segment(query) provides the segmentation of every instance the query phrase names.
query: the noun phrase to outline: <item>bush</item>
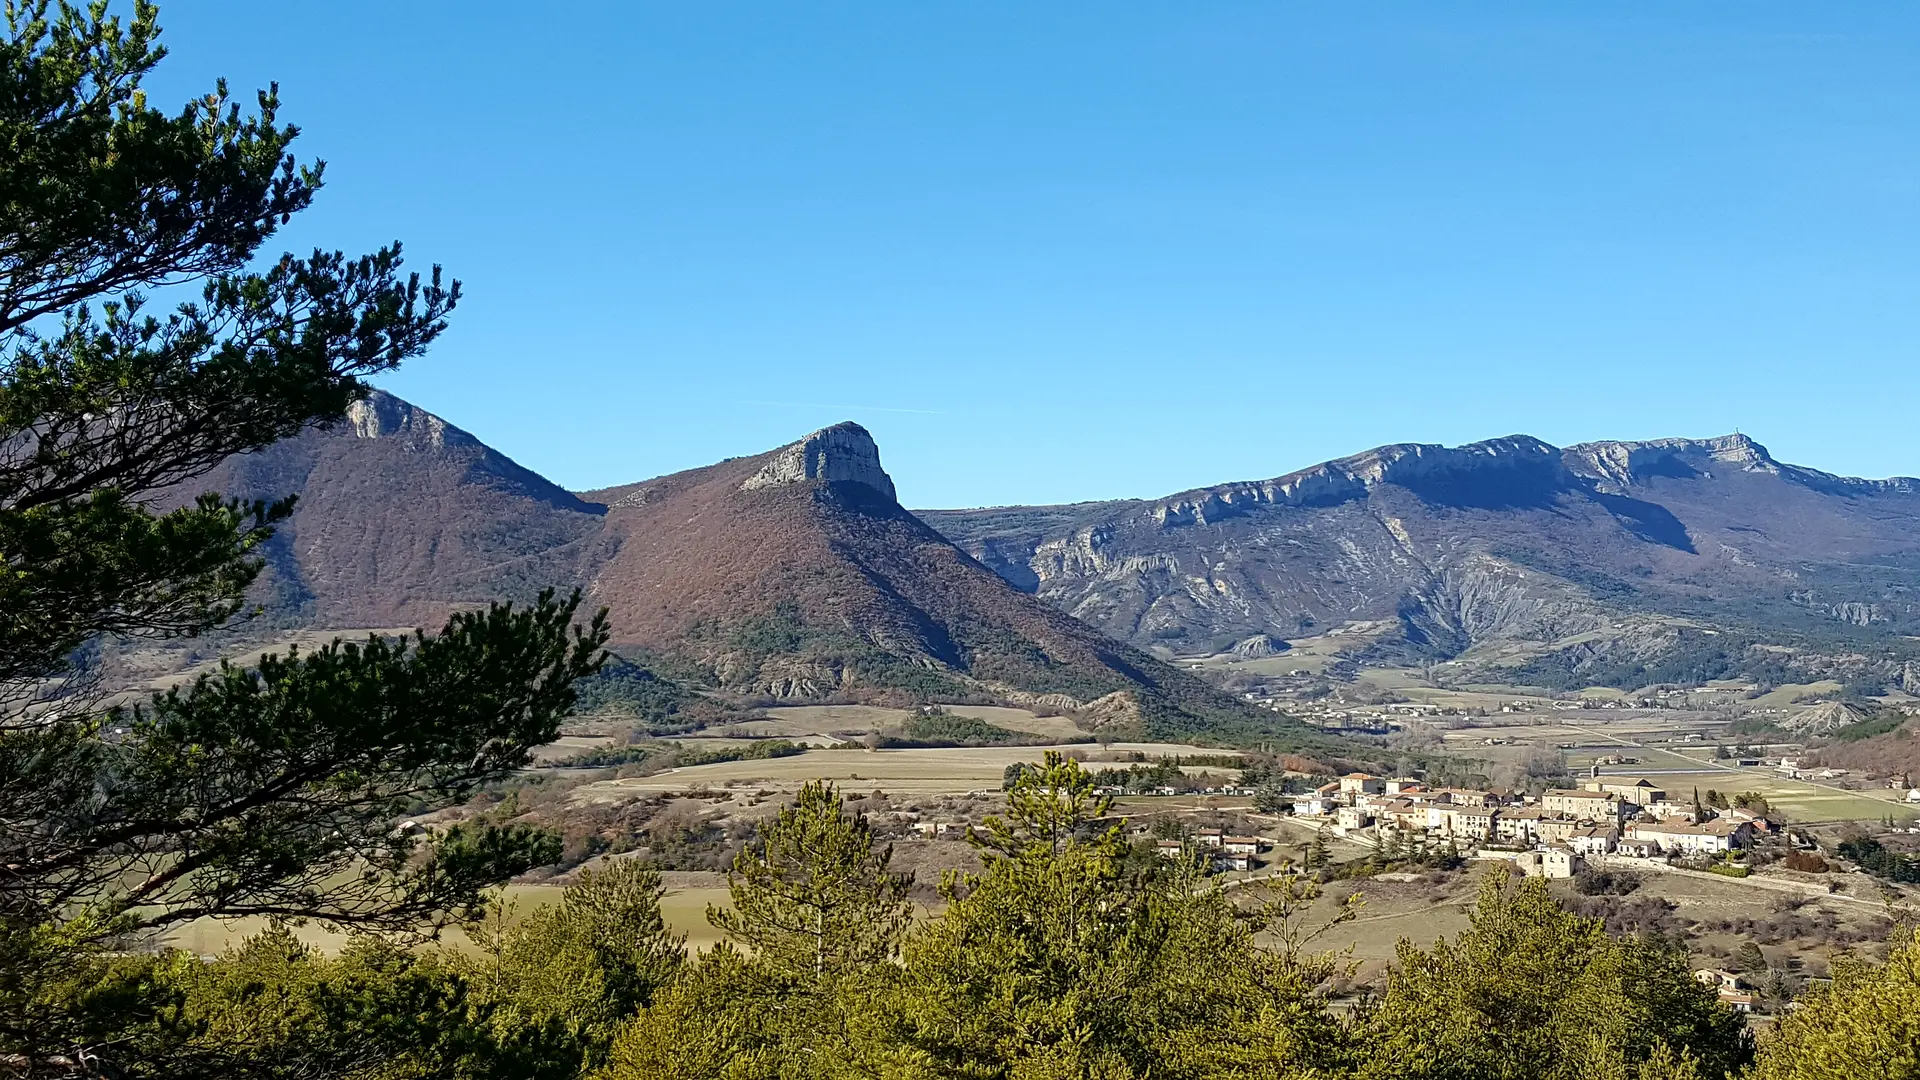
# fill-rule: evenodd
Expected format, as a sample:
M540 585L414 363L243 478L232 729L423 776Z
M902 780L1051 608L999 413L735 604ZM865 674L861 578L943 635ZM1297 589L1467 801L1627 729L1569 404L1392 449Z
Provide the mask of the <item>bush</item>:
M1816 852L1795 850L1788 853L1782 861L1786 869L1808 873L1826 873L1831 868L1823 856Z
M1637 890L1641 884L1639 876L1630 874L1595 870L1584 870L1572 879L1572 886L1577 893L1586 896L1626 896Z
M1707 868L1708 872L1736 878L1746 878L1752 873L1748 866L1724 863L1715 863Z

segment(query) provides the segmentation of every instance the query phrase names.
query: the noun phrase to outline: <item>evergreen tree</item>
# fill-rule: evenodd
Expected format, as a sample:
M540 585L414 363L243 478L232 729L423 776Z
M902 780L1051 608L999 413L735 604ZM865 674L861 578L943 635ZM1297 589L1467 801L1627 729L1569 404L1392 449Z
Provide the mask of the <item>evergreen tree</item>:
M771 968L796 979L820 980L892 959L911 914L910 876L888 871L892 847L876 848L865 816L845 814L838 790L830 783L815 780L804 785L796 802L762 830L760 843L736 856L729 878L732 906L709 909L708 919Z
M834 1077L863 1051L860 1026L874 1016L873 997L888 980L912 912L909 876L888 871L891 848L876 848L865 817L846 813L834 785L815 781L804 786L798 800L763 828L760 843L737 856L730 878L731 908L709 908L708 919L732 939L691 966L620 1032L604 1075L610 1080Z
M1424 952L1403 940L1378 1009L1368 1019L1366 1040L1371 1052L1357 1076L1444 1080L1490 1077L1567 1080L1611 1073L1630 1076L1650 1062L1672 1061L1668 1071L1695 1069L1706 1078L1743 1066L1752 1051L1740 1018L1693 978L1684 953L1660 944L1608 937L1599 920L1576 916L1559 907L1539 877L1512 886L1496 871L1484 882L1469 930Z
M397 244L358 259L327 251L255 265L260 247L319 190L321 169L296 162L271 89L247 116L222 85L172 116L150 106L140 84L163 56L154 6L137 0L129 18L30 0L8 5L0 57L0 419L0 959L0 1051L25 1062L124 1055L144 1006L131 988L115 1010L86 988L125 966L102 952L133 934L207 916L317 917L337 925L396 929L471 915L487 887L555 855L552 838L512 826L474 826L421 837L394 832L393 819L411 804L457 801L523 764L573 706L572 681L599 666L605 623L570 630L578 603L554 599L456 616L439 636L344 645L263 660L255 671L228 667L139 706L103 710L99 673L82 661L107 639L199 635L235 617L261 568L260 547L292 502L244 504L209 494L178 506L192 481L228 457L339 419L369 389L363 379L421 353L442 331L459 287L404 274Z
M485 966L470 971L491 1041L509 1052L515 1076L565 1078L602 1064L617 1029L675 976L684 960L685 937L667 931L659 906L664 890L658 870L625 857L582 872L557 903L483 938L488 946Z
M1327 837L1328 827L1323 825L1317 832L1305 851L1302 862L1303 868L1310 871L1320 870L1330 863L1330 845Z
M1128 850L1116 827L1095 825L1108 808L1089 797L1091 783L1075 762L1052 756L1009 795L1006 817L995 821L982 873L946 881L947 912L909 936L899 979L882 997L866 1036L868 1060L882 1061L899 1077L992 1076L1302 1076L1313 1054L1337 1055L1340 1043L1303 1035L1299 1012L1324 1019L1325 1012L1304 1004L1311 980L1262 967L1250 928L1221 891L1184 863L1149 874L1125 874Z

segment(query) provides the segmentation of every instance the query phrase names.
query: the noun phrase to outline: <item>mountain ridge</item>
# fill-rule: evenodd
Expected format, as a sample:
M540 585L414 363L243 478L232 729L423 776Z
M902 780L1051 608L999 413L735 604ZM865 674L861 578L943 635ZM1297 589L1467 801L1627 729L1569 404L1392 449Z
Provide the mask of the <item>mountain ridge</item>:
M246 498L298 495L294 517L268 544L262 594L278 626L377 627L435 624L451 611L493 600L522 598L545 586L576 587L611 612L614 645L702 671L714 688L749 698L817 701L831 697L1001 700L1072 709L1091 725L1169 736L1287 729L1286 725L1014 588L899 505L871 434L853 422L834 425L763 453L586 493L567 492L432 413L377 390L337 424L227 462L199 484Z
M1845 478L1777 460L1750 436L1599 441L1560 447L1520 434L1453 447L1393 443L1270 478L1193 488L1156 499L914 512L901 507L872 435L856 423L835 424L765 452L616 486L569 493L428 411L377 391L338 424L228 463L207 485L242 497L302 496L295 518L268 547L262 594L283 624L345 626L434 625L453 609L572 584L615 611L617 637L638 649L673 652L736 692L796 700L848 694L979 694L1088 703L1114 695L1226 705L1162 659L1216 653L1262 635L1277 642L1353 622L1394 626L1371 647L1378 662L1475 664L1496 677L1632 679L1659 654L1700 652L1697 634L1725 628L1757 641L1813 641L1876 649L1920 628L1920 480ZM1139 715L1140 701L1110 703L1117 714Z
M1829 635L1843 625L1920 631L1920 481L1902 477L1866 481L1779 462L1758 442L1739 434L1711 438L1590 442L1562 448L1523 434L1452 447L1394 443L1264 480L1218 484L1147 499L1051 506L920 512L923 518L1008 580L1124 640L1172 654L1208 653L1258 633L1287 637L1341 622L1389 620L1401 626L1397 640L1425 658L1451 659L1494 644L1552 651L1561 639L1619 631L1621 649L1676 644L1675 620Z

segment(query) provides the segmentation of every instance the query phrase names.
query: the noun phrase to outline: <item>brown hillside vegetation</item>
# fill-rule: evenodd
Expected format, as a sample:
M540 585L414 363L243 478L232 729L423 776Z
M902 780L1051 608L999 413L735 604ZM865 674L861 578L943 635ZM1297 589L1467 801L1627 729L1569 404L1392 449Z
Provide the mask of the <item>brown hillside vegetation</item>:
M437 626L453 611L504 598L524 598L549 585L566 585L574 579L581 541L599 532L601 509L552 484L449 423L378 391L331 430L313 430L255 453L233 458L183 492L187 496L206 489L248 499L298 495L297 512L267 546L268 569L260 588L274 622L323 627Z
M377 391L341 424L227 463L201 486L247 498L300 497L294 519L269 546L269 571L261 587L274 624L337 628L435 624L449 612L492 600L525 598L544 586L579 587L611 613L615 644L692 663L715 685L747 695L802 700L834 696L893 701L969 699L1082 706L1089 722L1152 735L1278 732L1284 724L1016 589L899 506L870 435L855 424L841 424L774 451L580 496L559 488L437 417Z
M1883 776L1907 776L1910 782L1920 782L1920 732L1915 731L1920 725L1910 719L1891 731L1852 741L1835 741L1820 748L1815 755L1820 765Z

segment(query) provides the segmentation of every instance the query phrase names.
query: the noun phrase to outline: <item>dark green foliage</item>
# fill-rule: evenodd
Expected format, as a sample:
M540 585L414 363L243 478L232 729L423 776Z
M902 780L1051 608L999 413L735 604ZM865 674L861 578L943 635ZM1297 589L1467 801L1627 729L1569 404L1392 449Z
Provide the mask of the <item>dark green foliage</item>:
M357 937L336 957L328 958L301 944L284 926L256 935L208 964L176 952L92 965L91 1015L124 1044L114 1075L180 1080L198 1077L346 1077L374 1080L567 1080L601 1063L616 1028L673 978L683 962L683 940L667 932L659 913L659 874L646 866L622 860L588 872L553 905L514 920L497 911L472 930L480 953L449 948L410 948L372 937Z
M594 768L641 764L647 773L670 768L734 761L771 759L798 755L807 751L807 746L786 740L768 739L741 744L701 749L689 749L678 743L667 741L650 741L603 749L587 750L560 763L570 767Z
M1890 709L1878 712L1834 732L1833 738L1840 741L1850 742L1892 732L1904 726L1912 717L1903 711Z
M1369 1059L1358 1076L1415 1080L1497 1077L1579 1080L1592 1076L1633 1075L1626 1070L1669 1055L1690 1059L1701 1077L1718 1077L1747 1063L1753 1047L1740 1019L1693 979L1684 952L1660 944L1608 937L1599 921L1570 914L1555 903L1541 878L1509 885L1504 872L1486 879L1470 930L1425 952L1403 941L1378 1010L1366 1018Z
M1920 856L1895 852L1888 849L1879 841L1869 836L1859 836L1843 840L1837 847L1839 855L1856 863L1866 872L1893 882L1906 883L1920 882Z
M898 734L889 734L878 737L878 745L890 748L967 747L1032 745L1054 745L1062 740L998 727L977 718L958 715L937 708L931 711L924 710L905 719ZM1087 735L1075 741L1092 741L1092 735Z
M1743 679L1755 682L1776 684L1796 681L1781 651L1759 647L1763 642L1754 636L1728 633L1708 634L1692 629L1678 633L1672 646L1644 660L1626 654L1587 661L1575 653L1565 651L1546 654L1504 674L1502 678L1517 684L1567 690L1597 685L1633 690L1650 685L1698 686L1713 680Z
M230 667L100 720L51 723L0 732L0 816L19 823L0 842L9 873L0 880L0 902L16 917L47 918L79 902L95 917L154 927L210 914L315 915L347 923L403 924L474 903L482 886L552 858L543 841L504 832L455 832L435 846L391 829L390 821L413 804L462 801L487 781L525 763L532 748L552 740L573 702L570 681L594 668L605 627L568 631L578 602L544 598L534 608L456 615L437 637L331 645L308 655L266 656L257 671Z
M596 673L579 681L575 688L578 699L577 711L586 715L612 713L629 715L653 731L686 730L696 725L682 713L696 695L675 681L661 677L646 667L622 657L610 656L607 663Z
M0 245L7 251L0 290L0 531L12 573L0 576L0 608L33 615L0 621L0 683L62 674L71 651L99 633L191 634L229 618L259 567L250 554L287 507L241 506L212 499L156 516L138 496L190 479L235 453L258 449L318 422L334 421L367 389L360 379L420 353L442 330L459 288L401 276L398 245L356 260L335 252L283 258L260 273L245 270L261 243L314 196L321 169L300 167L286 151L297 130L277 124L274 92L260 94L258 116L244 117L223 86L170 117L147 105L139 83L160 58L155 9L141 2L125 24L97 10L49 9L45 1L10 10L0 60ZM198 296L160 317L149 313L141 291L198 279Z
M695 627L686 637L689 649L722 652L734 660L732 670L747 674L757 672L762 661L777 657L798 657L847 674L849 683L900 690L924 700L965 698L970 688L950 674L912 658L895 655L848 631L844 626L821 625L807 620L796 603L782 602L769 614L738 619L727 625L707 624ZM703 669L703 679L714 685L727 686L717 669Z
M1136 791L1150 791L1158 787L1173 787L1182 791L1197 790L1204 785L1200 775L1188 775L1182 766L1209 766L1231 769L1239 766L1239 759L1231 756L1202 755L1159 757L1151 762L1137 761L1124 768L1104 768L1094 774L1095 782L1103 786L1117 786Z
M240 504L183 487L226 460L343 417L370 389L363 380L422 352L442 331L459 287L402 273L398 245L358 258L323 251L255 263L261 244L311 201L321 176L286 153L296 129L278 123L273 90L246 116L222 86L171 116L151 107L139 85L161 57L155 8L136 0L130 18L31 0L8 6L0 53L0 571L0 1055L32 1072L59 1055L106 1053L100 1071L121 1071L180 1032L171 983L113 954L130 934L204 916L312 917L347 926L411 930L473 913L488 886L558 855L555 838L523 827L476 822L429 834L394 827L406 808L460 800L521 766L576 703L571 683L599 667L605 620L574 628L578 596L460 614L435 638L378 639L263 659L256 671L229 667L140 705L104 711L86 664L116 638L196 636L236 616L262 567L261 548L291 502Z

